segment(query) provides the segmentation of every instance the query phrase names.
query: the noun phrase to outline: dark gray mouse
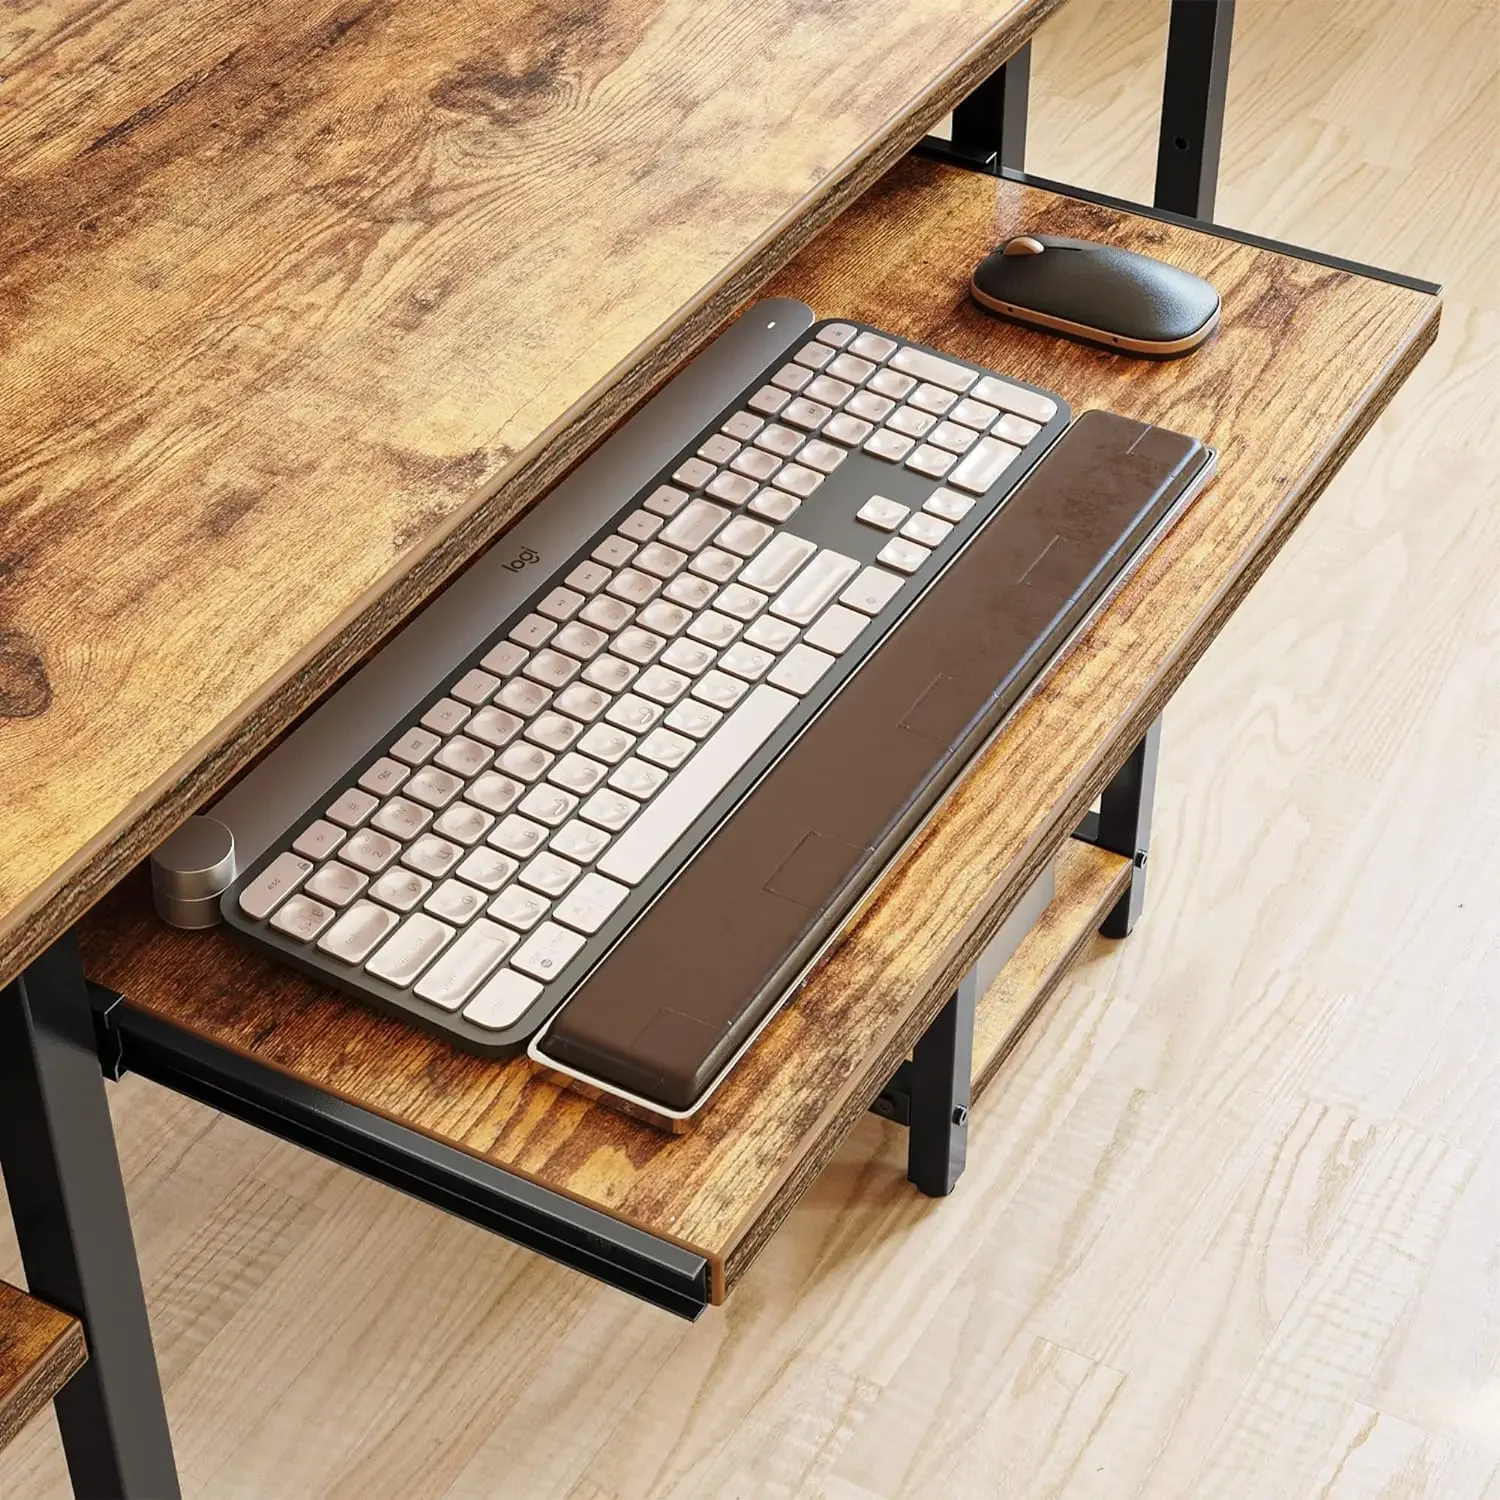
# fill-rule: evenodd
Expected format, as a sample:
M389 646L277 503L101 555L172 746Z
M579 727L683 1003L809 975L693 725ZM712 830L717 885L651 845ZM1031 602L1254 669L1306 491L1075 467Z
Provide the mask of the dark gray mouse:
M1122 353L1159 358L1179 357L1201 346L1220 322L1220 298L1212 285L1196 275L1135 252L1088 240L1046 235L1020 235L1006 241L978 264L971 279L971 293L982 308L1018 322L1069 336Z

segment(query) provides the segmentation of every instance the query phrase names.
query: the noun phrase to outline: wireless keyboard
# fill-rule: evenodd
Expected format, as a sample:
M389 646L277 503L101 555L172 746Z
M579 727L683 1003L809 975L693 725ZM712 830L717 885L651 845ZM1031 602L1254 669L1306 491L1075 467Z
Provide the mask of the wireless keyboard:
M1212 456L1197 442L1096 412L1073 426L1059 396L849 321L821 323L800 335L564 557L548 567L451 669L387 703L388 720L330 783L306 786L306 801L223 897L224 917L244 935L328 982L486 1054L531 1050L537 1061L669 1122L695 1112L969 756L1110 588L1159 522L1207 477Z

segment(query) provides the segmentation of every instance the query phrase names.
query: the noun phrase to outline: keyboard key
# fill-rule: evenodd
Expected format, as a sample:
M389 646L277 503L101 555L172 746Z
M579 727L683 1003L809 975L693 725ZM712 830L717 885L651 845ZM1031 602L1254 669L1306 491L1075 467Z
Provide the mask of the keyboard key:
M592 757L577 753L569 753L556 763L547 774L549 780L575 794L584 795L593 790L604 777L606 768Z
M773 655L752 645L740 642L727 649L720 658L719 665L724 671L750 681L758 680L767 670L775 659Z
M1033 422L1044 423L1051 420L1057 411L1056 403L1051 399L995 377L985 377L979 380L972 393L978 399L1017 414Z
M867 390L856 393L846 405L845 414L870 422L879 422L885 419L893 409L895 404L891 399L879 394Z
M984 494L1015 459L1020 456L1021 449L987 436L979 440L947 477L951 485L978 494Z
M508 776L492 771L481 775L468 788L466 795L470 801L492 812L499 813L507 811L522 794L524 789L522 783Z
M649 732L640 742L638 749L641 758L669 770L674 769L684 761L695 749L694 741L667 728L659 727Z
M876 361L884 360L897 347L894 340L863 330L855 337L850 346L852 352Z
M556 630L556 623L535 612L524 617L509 633L510 639L513 643L532 649L539 647L544 644Z
M780 466L780 459L758 447L744 449L731 466L739 474L760 481L768 480Z
M744 569L739 581L743 584L770 593L777 591L807 559L817 551L816 544L803 538L784 532L775 536Z
M950 522L956 522L962 519L976 503L974 499L947 488L939 488L932 493L924 504L923 511Z
M350 965L360 964L380 941L393 929L399 919L394 912L368 901L360 901L343 914L319 939L317 948Z
M581 873L580 867L572 862L549 852L544 851L531 860L520 872L518 879L530 888L554 897L565 891Z
M743 557L748 557L772 535L772 528L763 522L752 519L747 516L737 516L726 525L718 537L718 545Z
M814 369L820 369L834 356L834 350L826 345L818 342L811 342L802 346L793 357L796 362Z
M732 514L724 506L699 498L694 500L670 522L661 534L661 541L689 553L695 552L714 535Z
M741 558L718 547L706 547L689 563L692 569L716 583L725 582L737 572L741 565Z
M704 670L715 660L716 654L714 650L700 642L688 639L681 639L673 642L663 654L661 660L663 664L677 671L696 676Z
M895 537L888 542L878 555L878 561L908 574L912 573L924 563L930 555L926 548L900 537Z
M424 875L433 879L439 879L448 874L461 858L464 852L460 845L427 832L417 839L401 857L402 863Z
M490 835L489 843L517 859L527 858L544 844L548 835L545 827L514 813L507 816Z
M705 610L696 617L688 628L688 635L713 647L720 648L728 644L738 635L742 627L739 622L715 610Z
M812 377L812 370L792 362L779 368L771 378L773 384L786 390L794 392L799 391Z
M789 623L764 614L747 629L744 638L747 642L773 652L778 652L786 648L797 636L797 627Z
M527 719L535 714L550 701L552 694L536 682L521 677L507 682L496 701L508 711Z
M705 493L734 506L740 505L754 493L757 487L754 481L742 474L723 470L707 487Z
M850 324L837 322L828 324L817 332L816 337L819 340L837 348L843 347L858 331Z
M553 922L543 922L515 953L511 961L515 968L544 981L554 979L585 943L582 936Z
M749 695L599 860L599 873L632 885L645 878L678 840L765 743L797 705L796 698L765 685L754 688Z
M554 915L557 921L590 935L598 931L629 894L628 888L593 872L588 872L557 905Z
M567 684L580 670L579 662L572 657L552 649L543 649L535 653L524 670L527 677L551 689L559 688ZM617 575L611 587L633 571L626 569Z
M805 440L804 434L795 429L779 423L772 423L765 428L756 440L756 445L784 459L795 453Z
M617 568L626 564L633 558L637 549L636 544L623 537L616 535L604 539L595 547L592 556L595 561L607 567Z
M716 603L717 611L741 619L750 619L768 603L767 595L738 583L731 583L723 589Z
M554 620L565 621L571 618L583 604L585 596L562 585L552 589L537 606L538 612ZM455 689L455 696L461 696Z
M338 861L333 861L320 867L307 882L304 888L306 892L337 908L343 908L368 885L368 878Z
M652 726L662 714L662 707L632 693L619 697L606 714L607 721L634 733L640 733Z
M938 418L925 412L908 407L903 407L894 413L887 424L890 429L908 436L919 438L925 436L936 424Z
M906 460L906 467L933 478L942 478L952 467L956 460L954 455L934 446L922 444Z
M831 417L823 429L823 435L851 447L858 446L871 432L871 423L844 412L840 412Z
M716 592L715 586L706 579L689 575L683 575L673 579L664 592L664 597L691 610L700 608L711 600ZM759 505L758 499L752 509Z
M481 661L481 667L500 678L508 677L520 669L527 659L528 653L524 647L508 640L499 643L491 649Z
M481 920L460 935L414 986L416 996L449 1011L458 1010L478 987L499 965L519 940L513 932L491 921Z
M429 766L419 770L410 777L404 788L405 796L434 809L445 807L464 787L460 778L435 766Z
M804 640L809 645L837 656L849 648L868 624L867 616L838 604L829 607L807 631Z
M659 664L647 669L636 682L635 690L643 696L661 704L673 703L687 691L690 679Z
M366 828L354 833L341 850L341 856L344 861L368 873L378 873L400 853L401 847L396 840L372 829Z
M527 729L527 738L550 751L558 752L566 749L582 731L582 724L560 713L548 711L538 716Z
M834 658L803 643L799 643L791 648L777 663L768 680L774 686L799 694L810 691L834 662Z
M823 481L823 475L817 471L806 467L799 463L786 465L776 477L775 484L777 488L793 493L800 499L807 498Z
M457 879L449 879L436 886L423 904L423 910L461 927L479 913L485 903L486 897L482 892Z
M660 529L663 523L662 518L644 509L638 509L625 518L619 525L619 533L636 542L649 542Z
M1041 425L1015 415L1007 413L994 426L993 435L1003 440L1023 446L1033 440L1041 430Z
M690 612L680 605L659 598L642 610L638 618L638 624L643 628L666 637L673 636L684 627L690 618Z
M940 415L946 413L954 404L956 399L952 392L944 390L934 385L925 384L918 387L909 399L912 406L922 411Z
M607 592L633 605L640 605L651 599L661 588L660 580L649 573L633 567L628 567L620 570L607 586ZM642 551L645 553L657 548L653 556L659 558L665 555L682 556L676 549L661 547L653 544Z
M877 614L899 591L904 582L903 578L872 566L863 569L858 576L839 596L839 602L869 615Z
M440 814L433 824L433 832L466 846L476 844L494 823L495 819L493 815L462 801L453 803Z
M660 485L643 502L645 508L663 516L673 516L689 499L687 492L669 485Z
M560 693L554 701L554 708L559 712L586 723L591 722L601 714L608 705L609 700L605 693L593 686L582 683L574 683Z
M615 763L629 753L635 742L634 737L615 727L602 724L590 728L579 742L578 748L594 758L611 764Z
M982 432L1000 415L997 408L968 397L958 402L948 414L950 419L976 431Z
M618 692L631 682L638 673L638 667L609 654L598 658L586 668L583 674L586 682L610 693Z
M858 520L884 531L894 531L911 512L908 507L877 494L866 501L856 514Z
M608 637L605 632L578 620L564 626L554 638L552 644L555 650L566 653L582 662L592 659L606 644Z
M691 699L681 701L670 710L664 722L668 727L700 740L713 730L721 720L723 713L706 704Z
M963 454L974 441L976 436L971 430L950 421L945 421L938 424L930 434L929 441L934 445L956 454Z
M609 579L609 570L597 562L587 561L578 565L567 575L566 582L568 586L585 595L593 595ZM507 673L516 668L509 668Z
M371 826L403 842L410 840L423 830L432 819L433 814L429 809L407 799L397 796L384 803L371 820Z
M408 911L417 904L431 887L432 882L415 872L395 867L380 875L369 888L369 896L401 912Z
M917 513L901 529L901 535L929 547L934 547L941 543L952 530L952 524L929 514Z
M463 1011L464 1019L485 1029L501 1030L520 1018L542 992L543 987L535 981L505 968L491 978Z
M956 363L908 346L904 346L893 354L890 360L891 368L955 392L966 392L977 378L976 372Z
M859 570L860 565L856 560L825 548L810 562L773 601L770 607L772 613L799 624L809 623L837 594Z
M558 826L570 816L578 804L578 798L561 787L548 783L542 783L531 789L518 805L517 813L552 827Z
M549 898L513 883L500 893L490 905L489 914L497 920L519 931L530 930L544 917L551 904Z
M807 466L823 474L829 474L842 463L847 455L844 449L820 440L812 440L802 449L798 456L799 464Z
M797 510L801 502L799 498L776 489L763 490L749 505L749 510L753 513L773 522L785 521Z
M411 773L408 767L389 757L381 757L360 776L359 785L365 790L379 797L389 796L403 784Z
M701 488L716 472L715 466L695 457L687 460L674 472L673 479L678 483L690 489Z
M294 894L283 903L270 918L269 926L300 942L311 942L336 915L331 907L301 894Z
M852 384L859 384L872 376L876 368L875 364L850 353L846 353L839 356L828 365L827 370L828 375Z
M658 767L649 765L637 757L633 756L627 759L610 774L609 783L613 788L641 800L649 798L665 781L667 773Z
M469 736L495 748L502 747L520 731L524 721L519 717L507 711L493 707L486 707L475 714L464 727Z
M810 431L815 430L832 414L830 408L820 403L798 397L789 402L781 415L788 424Z
M631 626L621 632L612 643L614 652L620 657L637 664L646 664L658 655L665 645L665 638L638 626Z
M764 385L749 398L748 404L753 410L769 415L777 414L791 397L788 392L772 385Z
M552 852L566 859L582 865L591 863L609 842L609 835L602 830L578 819L572 819L560 827L552 839L549 848Z
M397 987L408 987L455 936L455 930L444 923L419 912L411 916L392 934L365 965L369 972Z
M315 867L311 861L291 853L281 853L265 869L240 891L238 901L242 912L253 920L263 920L288 896L298 888Z
M364 822L378 804L379 798L356 788L351 788L342 793L326 810L326 816L332 821L348 828L355 827Z
M494 750L482 743L465 735L458 735L446 742L436 758L434 764L465 779L475 776L487 766L494 756Z
M692 690L693 696L720 710L728 709L736 703L746 690L744 682L719 670L712 670L695 683Z
M829 375L820 375L808 383L805 394L810 399L832 407L839 407L853 392L853 386Z
M732 416L723 424L722 431L727 435L741 442L751 440L764 424L762 419L747 411L740 411Z
M468 883L489 892L497 891L514 875L518 867L515 860L493 849L482 847L469 853L456 869L455 873Z
M911 439L881 428L866 441L863 451L873 454L878 457L894 462L904 458L914 445Z
M293 842L293 849L298 854L315 861L323 860L342 843L346 835L342 828L328 820L317 819Z
M582 817L612 832L617 831L625 826L635 814L639 806L634 800L615 791L605 788L597 792L585 802L579 810Z
M410 765L420 765L430 758L442 742L440 737L422 728L412 728L405 732L389 749L390 755Z
M632 607L620 599L601 595L591 600L581 613L580 619L592 626L610 634L621 628L633 617L634 611Z

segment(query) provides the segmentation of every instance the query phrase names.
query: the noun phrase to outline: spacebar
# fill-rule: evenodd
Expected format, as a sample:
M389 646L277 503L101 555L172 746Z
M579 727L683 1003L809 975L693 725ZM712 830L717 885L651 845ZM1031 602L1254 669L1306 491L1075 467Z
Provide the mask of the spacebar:
M679 773L602 856L595 867L605 875L634 885L643 879L762 746L797 705L797 697L765 685L756 687L704 743Z

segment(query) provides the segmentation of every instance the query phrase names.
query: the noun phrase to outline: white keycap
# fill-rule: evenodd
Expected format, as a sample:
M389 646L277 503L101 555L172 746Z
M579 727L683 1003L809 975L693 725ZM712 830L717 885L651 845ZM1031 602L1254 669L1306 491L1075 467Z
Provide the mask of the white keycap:
M604 778L605 767L592 757L577 753L569 753L556 763L548 773L548 779L576 795L586 795Z
M489 837L489 843L517 859L527 858L545 843L548 833L545 827L515 813L505 816Z
M544 850L520 870L518 879L531 888L550 896L558 896L569 887L581 872L578 865Z
M455 930L444 923L420 912L409 917L385 942L365 965L369 972L397 987L408 987L455 936Z
M771 378L773 384L790 391L799 391L812 376L812 370L791 362L779 368Z
M489 892L497 891L514 875L518 867L515 860L493 849L483 848L471 851L456 869L455 873L467 883Z
M858 334L849 346L853 353L864 356L875 361L883 360L896 349L896 341L867 331Z
M994 438L986 437L979 440L970 451L947 476L949 484L979 494L985 493L1005 470L1020 454L1020 449Z
M838 593L859 570L860 565L856 560L826 548L803 568L773 601L770 607L772 613L799 624L809 623Z
M1023 446L1033 440L1041 430L1041 425L1018 416L1007 413L994 426L993 435L1003 440Z
M642 572L658 579L668 579L680 570L687 561L687 554L675 548L659 543L650 543L642 548L635 561L635 568L623 570L616 580L617 586L633 572ZM629 592L620 587L612 586L613 592L632 602L642 603L644 599L635 597L640 590L633 584ZM649 598L656 591L652 586L644 597Z
M889 362L892 369L914 376L920 380L933 383L954 392L966 392L976 379L976 373L955 363L904 345L893 354Z
M254 920L264 919L307 878L314 868L311 861L291 853L281 853L267 867L241 890L238 899L240 907L244 914Z
M513 884L505 889L490 905L489 914L499 921L519 931L529 931L546 913L550 906L550 899L522 886Z
M550 689L557 689L567 684L580 670L579 663L571 656L549 648L537 651L525 667L526 676ZM634 571L626 569L616 576L616 581Z
M369 884L367 877L339 861L333 861L320 867L307 882L304 888L306 892L335 907L343 908Z
M912 439L882 428L876 432L865 442L864 451L886 460L894 462L904 458L914 445Z
M874 391L858 391L849 398L849 404L844 408L845 412L868 422L882 422L891 414L891 409L896 403L887 397L876 395ZM898 375L895 379L902 380L907 379L906 375Z
M579 621L574 621L563 627L554 638L552 644L555 649L581 661L590 661L604 646L608 638L605 632Z
M470 706L477 706L486 702L500 684L500 677L490 672L476 668L467 672L454 683L449 692L452 698Z
M1057 413L1056 403L1048 398L995 377L983 377L971 392L978 399L1017 414L1034 422L1045 423Z
M609 570L599 563L590 560L580 564L570 572L565 580L569 587L585 595L593 595L609 579Z
M439 736L419 727L415 727L405 732L389 749L390 755L410 765L421 765L437 750L442 742Z
M544 644L556 630L556 623L536 613L529 613L509 633L512 642L528 648L535 648Z
M666 643L661 636L637 626L631 626L622 631L613 641L613 650L616 655L637 664L649 663L663 648Z
M515 934L493 922L481 920L460 935L414 986L416 996L449 1011L457 1010L498 966L519 940Z
M269 926L300 942L311 942L336 915L332 908L303 894L294 894L283 903L270 918Z
M432 811L403 797L394 797L383 804L373 817L370 826L404 842L414 838L432 819Z
M675 769L694 751L695 745L692 740L664 727L659 727L649 732L641 741L638 747L639 755L644 759L667 769Z
M551 693L536 682L520 678L509 681L502 689L497 701L505 710L524 718L531 717L550 701Z
M445 806L462 790L463 783L460 778L435 766L430 765L415 772L406 783L403 790L406 797L435 809Z
M448 879L437 885L424 902L424 911L460 926L472 919L483 908L486 898L482 892L457 879Z
M667 727L701 740L717 726L722 717L722 713L706 704L691 699L681 701L669 712L664 721Z
M511 641L499 642L480 662L486 670L499 677L505 678L520 670L527 658L528 652L524 647Z
M663 516L673 516L689 499L687 492L666 484L657 487L643 503L646 508Z
M410 768L389 757L381 757L359 777L359 787L378 797L386 797L396 791L411 773Z
M401 912L409 911L423 898L432 885L431 881L415 872L399 868L387 871L378 877L369 889L369 896Z
M804 433L780 423L771 423L756 437L756 446L763 448L783 459L792 456L805 440Z
M553 922L543 922L513 955L512 963L515 968L544 981L555 978L584 944L584 937Z
M637 545L626 538L616 535L603 539L594 549L592 554L593 560L607 567L617 568L629 562L637 550Z
M740 568L741 560L738 556L717 547L704 548L691 562L689 568L716 583L723 583L732 577Z
M780 461L773 455L758 447L752 447L744 450L734 461L732 467L737 473L757 481L764 481L770 478L780 466Z
M477 843L494 823L494 816L462 801L452 804L439 815L433 826L433 831L441 836L467 846Z
M971 430L950 421L945 421L938 424L930 434L929 441L934 445L956 454L962 454L975 441L975 435Z
M929 547L934 547L941 543L952 530L952 524L929 514L917 513L901 529L901 535Z
M661 658L663 664L692 676L698 675L714 661L716 653L712 648L700 642L688 639L680 639L671 644Z
M549 844L549 849L559 856L582 865L591 863L609 842L609 834L578 819L572 819L559 828Z
M695 552L714 535L732 514L725 507L698 497L674 517L661 534L660 541L689 553Z
M661 704L674 703L688 688L690 679L659 664L647 669L636 682L635 689L641 695Z
M539 715L527 728L527 738L552 752L564 751L582 731L582 724L564 715L549 711Z
M777 663L768 680L771 685L799 694L807 692L818 682L829 667L833 665L834 657L800 642L791 648Z
M823 435L851 447L858 446L871 432L871 423L845 412L838 412L823 427Z
M827 373L843 381L858 384L873 376L877 366L869 361L847 353L836 358L827 368Z
M877 556L878 561L908 574L912 573L926 561L930 554L926 548L903 538L897 537L891 539Z
M944 520L951 522L957 522L967 515L976 502L973 498L946 488L939 488L932 493L924 504L923 510Z
M619 698L606 714L607 721L634 733L640 733L652 726L662 714L661 707L630 692Z
M853 326L846 323L835 322L827 324L815 334L817 339L836 348L840 348L847 344L850 339L854 337L857 331Z
M726 672L753 682L763 676L775 659L771 653L741 642L730 647L720 656L719 666Z
M558 712L583 723L590 723L605 711L610 700L606 694L596 687L582 683L573 683L556 696L553 706Z
M830 408L820 403L798 397L789 402L781 414L785 422L802 429L810 431L815 430L832 414Z
M579 811L582 817L612 832L623 828L635 814L639 806L633 799L606 788L597 792L583 804Z
M746 516L736 516L727 524L717 538L718 545L741 556L749 556L771 536L773 530L769 525Z
M877 494L868 499L855 515L858 520L884 531L894 531L910 513L909 507Z
M610 654L598 658L585 669L584 676L589 683L610 693L618 692L634 679L640 669Z
M521 718L505 710L488 706L475 714L465 727L468 736L497 748L503 746L519 732L524 722Z
M773 652L784 650L796 637L797 627L787 622L765 614L751 624L743 636L747 642Z
M522 795L523 785L515 779L491 770L483 774L474 781L468 789L466 796L477 805L496 813L504 812Z
M747 404L754 410L771 416L780 411L790 398L789 393L773 385L764 385L749 398Z
M836 655L846 650L866 627L868 619L865 615L835 603L829 607L807 631L804 640L809 645Z
M682 834L749 761L797 705L797 698L764 685L754 688L749 695L605 853L597 864L600 873L632 885L646 877Z
M705 610L694 618L688 629L688 636L714 647L720 648L730 643L742 629L740 622L715 610Z
M344 861L368 873L377 873L395 858L400 851L400 845L396 840L366 827L353 834L340 851Z
M929 413L906 407L895 412L890 418L887 425L891 429L909 437L920 438L926 435L936 424L937 418Z
M958 402L949 413L950 419L977 431L984 431L999 415L998 409L970 397Z
M909 398L911 406L927 413L944 414L954 405L956 399L953 393L934 385L923 384Z
M587 934L595 934L629 894L628 888L593 872L584 875L575 887L559 902L554 913L556 920Z
M532 788L518 805L516 813L553 827L559 825L572 813L578 802L577 797L560 787L547 783Z
M762 419L747 411L740 411L729 418L723 425L722 431L727 435L739 441L747 441L754 437L764 424Z
M793 356L796 362L806 365L814 369L820 369L834 356L834 350L825 344L816 342L806 344Z
M674 579L664 591L665 597L690 610L698 609L711 600L716 592L715 586L705 578L683 575Z
M485 1029L501 1030L519 1019L542 992L543 987L535 981L505 968L491 978L463 1011L464 1019Z
M906 459L906 467L933 478L942 478L955 464L955 455L928 444L922 444Z
M823 482L823 474L799 464L787 464L777 476L775 482L777 488L793 493L798 499L804 499L811 495Z
M475 776L488 765L494 756L494 751L482 743L465 735L458 735L447 741L436 758L434 764L465 779Z
M584 596L578 592L563 586L556 586L537 605L538 612L554 620L563 621L570 619L578 610L584 602ZM647 519L659 524L656 518L648 516ZM455 688L454 695L462 697Z
M749 505L749 511L773 522L780 522L789 518L797 509L801 503L799 498L773 488L762 491Z
M716 608L719 612L741 619L750 619L768 603L767 595L738 583L731 583L723 589L716 603Z
M784 532L775 536L746 566L740 577L741 583L768 593L776 592L807 559L817 551L815 543L789 533Z
M324 859L340 845L346 836L345 830L332 822L324 819L318 819L308 826L294 842L293 848L296 853L315 861Z
M673 474L674 480L690 489L701 487L715 474L715 466L697 458L689 458Z
M754 481L739 473L723 471L706 487L706 494L734 506L742 504L754 493L757 487Z
M853 392L853 386L827 375L821 375L809 382L806 391L806 397L832 407L839 407Z
M552 763L554 757L541 747L527 743L510 745L501 755L498 765L501 771L519 781L530 783L541 777Z
M619 533L634 541L643 542L649 541L663 525L662 518L644 509L640 509L633 512L619 524ZM737 445L731 444L731 449Z
M660 589L660 580L650 574L633 567L627 567L618 572L607 587L609 593L633 605L640 605L652 598ZM657 555L671 554L675 556L685 556L674 549L651 544Z
M463 853L462 846L427 832L418 838L401 857L403 863L425 876L437 879L446 875L460 859Z
M839 596L839 602L870 615L874 615L884 608L899 591L904 582L903 578L872 566L863 569L858 576Z
M631 756L612 772L609 778L609 785L615 789L641 800L648 798L665 782L667 773L660 768L648 764L637 757Z
M681 605L659 598L648 605L639 614L638 623L644 628L665 637L672 637L686 625L690 617L690 611Z
M343 914L319 939L317 948L350 965L361 964L373 949L394 927L399 919L394 912L368 901L360 901Z
M578 749L597 759L613 764L629 753L635 742L634 737L618 728L605 724L591 727L579 742Z

